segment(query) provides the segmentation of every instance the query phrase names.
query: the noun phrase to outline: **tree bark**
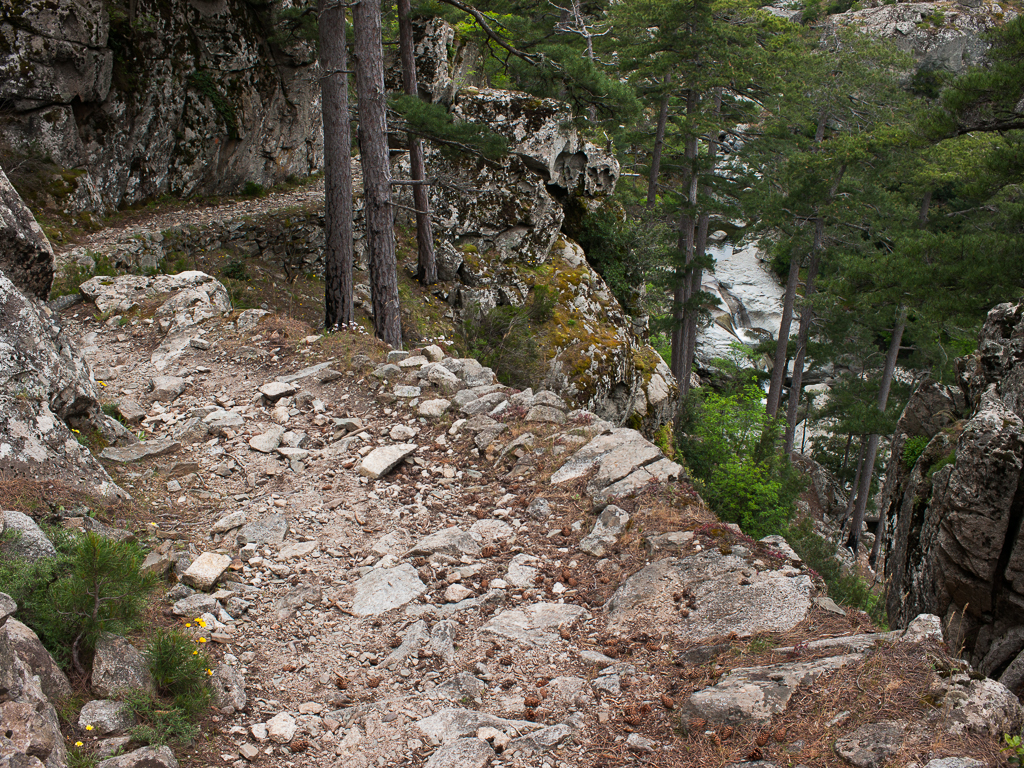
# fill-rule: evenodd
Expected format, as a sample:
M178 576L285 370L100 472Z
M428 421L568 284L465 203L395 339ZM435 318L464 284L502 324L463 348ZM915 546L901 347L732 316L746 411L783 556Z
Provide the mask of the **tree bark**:
M861 531L866 511L871 482L880 436L874 433L869 438L864 467L861 478L851 524L850 535L850 544L855 556L858 551ZM878 410L884 412L886 406L907 316L907 308L901 304L897 312L897 319L889 349L886 356L877 403Z
M652 154L646 203L647 210L654 208L657 196L657 184L660 173L660 165L667 124L670 95L668 88L671 81L671 74L666 74L664 82L666 89L662 99L656 131L655 141Z
M414 206L416 210L418 257L418 278L423 285L434 285L438 280L433 241L428 188L425 183L413 184ZM419 98L411 15L410 0L397 0L399 26L400 50L402 64L403 86L404 94ZM411 180L422 182L426 180L422 145L420 139L409 133L410 165Z
M694 257L690 272L690 284L687 297L689 307L686 314L686 329L684 335L685 344L684 351L684 364L688 370L692 367L695 357L697 329L697 322L700 312L699 308L693 305L693 299L701 292L704 259L706 255L710 215L707 211L703 211L698 215L694 245ZM718 151L717 133L714 128L706 139L708 146L708 174L714 174L716 166ZM721 90L716 90L713 97L713 113L716 117L720 114L722 99ZM712 189L704 184L701 189L705 196L710 197ZM688 391L689 387L688 382L684 394Z
M788 363L788 345L801 259L796 253L791 253L791 261L783 303L783 311L780 324L766 404L766 411L769 416L776 417L781 400L781 395Z
M792 453L794 444L799 404L802 392L802 380L811 323L813 319L813 311L807 303L813 295L815 290L814 283L820 260L820 249L824 231L824 220L819 216L815 223L814 242L809 262L804 294L805 306L801 307L796 354L793 363L793 370L788 403L785 439L785 450L787 455Z
M856 500L857 490L859 488L861 475L863 470L867 449L867 444L862 436L860 444L854 479L850 489L847 506L840 524L841 542L845 536L848 524L853 512Z
M359 121L359 139L365 197L365 220L374 326L376 335L394 348L401 349L402 343L391 194L391 176L388 152L383 71L383 55L380 4L368 0L361 0L353 6L354 49Z
M320 0L319 24L323 131L324 135L325 211L325 329L329 331L354 320L353 285L352 185L350 121L348 103L347 53L344 6L330 0Z
M687 363L685 351L687 347L686 333L687 329L686 317L690 286L690 272L693 260L696 235L696 223L695 213L698 184L698 176L696 166L698 151L698 136L694 133L687 137L684 149L684 164L682 183L684 203L680 221L679 247L683 260L682 269L678 270L676 286L674 292L674 317L672 343L672 370L679 383L682 400L688 395L691 361ZM695 119L700 97L693 88L686 92L686 107L688 118Z

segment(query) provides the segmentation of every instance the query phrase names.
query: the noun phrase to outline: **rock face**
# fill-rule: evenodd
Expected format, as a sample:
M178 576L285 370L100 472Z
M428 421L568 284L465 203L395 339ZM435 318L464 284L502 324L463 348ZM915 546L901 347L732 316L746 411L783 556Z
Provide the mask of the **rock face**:
M887 601L890 620L900 626L919 613L939 614L951 647L963 647L967 657L980 671L1019 693L1024 687L1024 544L1021 528L1024 508L1024 304L1001 304L991 311L980 335L978 352L957 361L958 387L947 388L926 380L909 402L898 424L885 483L882 510L888 547L883 559L888 582Z
M238 0L210 3L142 1L129 7L84 0L30 1L0 24L0 98L8 107L0 141L12 158L30 160L26 188L44 188L32 205L101 212L169 192L178 195L235 193L247 181L269 185L291 174L310 174L322 166L322 134L314 49L305 41L279 44L267 40L265 30L275 26L264 10Z
M0 737L0 764L15 766L46 766L56 768L67 765L67 754L55 706L58 698L49 698L41 684L45 676L49 682L43 683L53 695L59 696L71 691L67 679L55 679L52 673L60 674L53 660L41 645L35 634L9 617L17 607L8 595L0 593L0 723L3 727Z
M16 477L35 479L42 476L97 495L109 497L123 494L89 452L79 444L72 428L80 434L103 430L108 420L100 411L96 386L86 362L42 303L24 293L4 272L0 271L0 468ZM18 227L9 230L11 239L17 240L19 231L27 242L46 242L30 215L4 224ZM39 260L21 279L38 290L52 278L52 267L44 269ZM16 249L12 256L19 259Z
M38 224L9 181L5 173L0 168L0 270L10 278L20 290L44 301L48 295L52 281L55 260L52 248Z
M981 33L1004 20L1003 11L985 3L959 3L944 8L936 14L937 6L931 3L911 2L891 5L879 5L836 15L830 18L832 23L846 25L893 41L902 50L913 55L921 72L941 71L959 74L969 67L984 63L987 46L981 38ZM1013 10L1007 8L1006 21L1016 15Z

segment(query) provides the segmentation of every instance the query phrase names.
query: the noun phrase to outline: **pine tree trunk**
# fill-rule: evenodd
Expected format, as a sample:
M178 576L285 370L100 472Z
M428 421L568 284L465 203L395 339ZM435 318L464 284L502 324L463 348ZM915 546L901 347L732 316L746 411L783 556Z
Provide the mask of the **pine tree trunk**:
M330 0L320 0L319 21L322 109L324 145L325 197L325 329L329 331L352 322L354 318L353 287L352 182L350 121L348 104L347 54L344 6Z
M682 269L677 271L677 282L674 292L674 316L672 344L672 370L679 383L681 398L685 400L689 390L690 366L686 359L687 339L687 305L690 287L690 270L693 262L696 233L696 220L694 216L696 204L698 181L696 166L698 147L698 136L694 134L686 138L684 151L685 163L682 182L684 206L680 221L679 249L683 259ZM691 88L686 95L687 116L694 118L699 105L697 92Z
M788 345L801 259L796 253L791 253L791 261L783 303L783 311L780 324L766 404L766 411L769 416L776 417L781 400L781 395L788 363Z
M668 88L671 81L671 74L666 74L664 83L666 90L662 99L656 131L655 141L652 154L646 203L646 208L651 210L654 206L657 198L658 179L660 174L660 165L667 124L670 95Z
M818 217L815 223L814 244L809 262L804 294L804 305L801 309L796 353L793 363L793 370L788 403L785 439L785 451L788 456L793 452L799 405L802 393L802 380L811 323L813 319L813 311L808 303L815 290L814 283L820 260L820 245L823 237L824 227L823 219Z
M867 506L876 455L880 439L880 435L872 434L869 439L865 462L852 519L850 533L850 544L855 556L858 552L860 537ZM886 406L907 317L907 308L901 305L898 310L896 324L889 349L886 356L877 404L878 410L884 412Z
M414 206L416 210L418 257L418 278L423 285L433 285L438 281L433 239L428 188L425 183L413 184ZM397 4L403 81L403 88L406 95L418 98L418 88L410 4L410 0L398 0ZM419 138L410 133L409 137L411 180L415 182L426 182L422 145Z
M365 217L371 293L376 335L394 348L401 349L402 341L391 196L391 176L387 141L380 4L362 1L353 5L354 49L359 121L359 140L365 196Z
M858 489L867 451L867 443L862 436L859 450L854 479L851 486L846 509L840 525L841 536L840 541L844 540L850 519L853 513Z
M687 300L692 306L694 297L701 292L704 259L706 255L710 215L706 210L698 215L694 246L694 262L691 268L690 283ZM697 330L697 321L700 313L698 307L693 306L687 311L686 322L684 358L686 369L691 370L695 357ZM715 172L718 153L717 135L712 133L706 140L708 144L707 165L709 175ZM720 114L722 99L721 90L717 90L713 97L713 113L716 117ZM705 185L700 188L706 197L710 198L711 188Z

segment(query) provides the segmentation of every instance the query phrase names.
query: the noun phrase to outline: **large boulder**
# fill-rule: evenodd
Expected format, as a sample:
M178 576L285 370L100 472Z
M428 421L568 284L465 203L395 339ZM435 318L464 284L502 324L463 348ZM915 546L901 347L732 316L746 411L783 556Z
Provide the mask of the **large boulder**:
M33 216L10 183L5 173L0 168L0 271L7 275L19 289L30 295L43 300L47 298L53 277L55 259L52 247Z
M41 684L40 670L34 669L34 662L39 660L34 651L23 658L21 639L11 637L12 626L17 624L10 616L16 606L7 594L0 593L0 765L25 766L38 765L37 760L49 768L62 768L67 765L67 754L56 709Z
M72 429L80 435L107 431L108 418L100 410L96 386L86 362L47 308L37 299L27 295L4 273L0 271L0 468L12 476L35 480L44 478L103 497L124 495L89 452L80 445ZM33 219L19 220L19 226L29 226Z
M1021 524L1024 508L1024 304L1002 304L991 311L980 335L978 352L957 362L959 387L949 388L925 381L911 399L898 424L884 488L882 511L888 548L883 551L889 619L900 627L922 612L942 616L947 640L985 673L1019 694L1024 688L1024 538Z
M266 38L266 20L253 5L236 0L214 3L144 0L133 6L134 20L122 14L112 19L105 4L96 0L28 0L0 23L0 99L6 106L0 142L13 156L27 159L21 172L33 206L54 206L70 212L88 210L100 212L163 194L234 194L247 180L269 186L292 174L306 175L321 169L323 157L314 46L301 40L271 47Z

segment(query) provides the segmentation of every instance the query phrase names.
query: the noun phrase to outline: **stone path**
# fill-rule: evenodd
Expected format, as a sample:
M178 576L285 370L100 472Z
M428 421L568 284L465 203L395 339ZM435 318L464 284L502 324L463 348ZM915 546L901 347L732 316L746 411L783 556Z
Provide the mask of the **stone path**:
M280 192L270 192L264 197L232 200L214 205L205 205L198 203L188 203L169 211L148 213L144 211L132 216L127 223L117 223L89 234L73 243L67 243L54 248L59 266L67 260L70 252L80 248L102 253L120 243L124 243L145 234L156 234L173 227L200 226L215 222L230 221L290 208L322 204L324 197L324 180L320 179L297 189ZM358 174L358 165L353 169Z
M900 635L858 635L862 622L817 599L820 586L784 543L755 543L711 517L687 491L683 470L637 433L571 409L552 393L504 389L477 361L449 358L441 348L389 353L356 334L306 337L273 315L224 316L215 308L168 324L113 316L99 327L88 311L69 310L66 319L103 381L105 395L147 439L133 447L109 447L114 479L149 502L154 550L146 566L178 574L165 608L212 648L218 712L208 723L213 739L179 755L184 764L248 766L514 766L679 765L696 748L714 751L704 765L788 765L799 759L805 743L792 731L762 741L761 726L784 713L792 697L825 676L865 660L878 640L897 641ZM730 651L768 633L797 638L809 626L827 626L845 639L769 653L761 666L730 662ZM959 687L942 721L970 729L974 680L962 673L946 684ZM1019 724L1019 705L997 697L987 711L1003 728ZM899 748L917 732L908 724L888 740ZM935 642L935 627L928 624L907 639ZM846 723L837 709L836 736L854 732Z

